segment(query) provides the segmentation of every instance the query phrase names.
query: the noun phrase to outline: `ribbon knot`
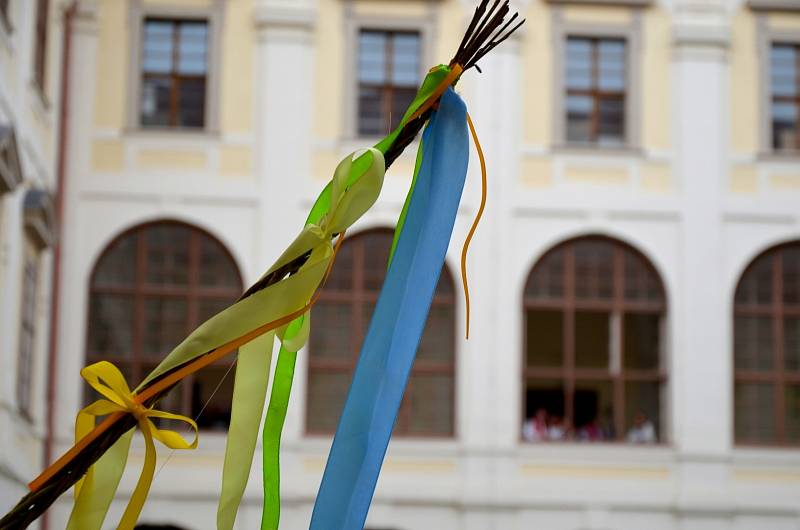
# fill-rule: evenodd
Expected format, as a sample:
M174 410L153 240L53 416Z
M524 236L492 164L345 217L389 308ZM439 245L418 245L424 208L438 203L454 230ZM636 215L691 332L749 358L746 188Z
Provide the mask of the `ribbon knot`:
M197 424L191 418L158 410L144 405L138 401L136 396L130 389L122 374L116 366L105 360L86 367L81 370L81 376L98 392L106 398L97 400L80 411L76 420L76 440L79 440L94 428L96 417L116 413L129 413L136 419L145 441L146 450L143 468L135 489L117 528L123 530L133 529L144 504L154 476L156 460L154 437L170 449L195 449L198 443ZM156 427L151 418L157 418L181 421L190 425L195 433L194 439L190 444L177 432ZM76 485L76 495L80 496L81 488L93 478L91 468L85 478Z

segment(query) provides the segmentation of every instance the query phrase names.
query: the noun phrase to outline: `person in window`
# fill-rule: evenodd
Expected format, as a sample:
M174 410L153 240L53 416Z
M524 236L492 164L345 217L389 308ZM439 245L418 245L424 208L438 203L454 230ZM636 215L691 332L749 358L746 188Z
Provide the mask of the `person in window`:
M627 434L627 440L629 443L650 444L656 442L656 435L654 425L646 416L642 411L639 411L634 418L634 424Z
M547 411L543 408L538 408L534 416L525 421L522 430L523 439L528 442L535 442L548 440L548 418Z
M555 415L551 417L548 427L547 434L548 439L552 441L562 441L568 438L568 430L566 425L560 416Z
M605 435L596 418L594 418L579 429L577 435L578 440L593 442L605 440Z

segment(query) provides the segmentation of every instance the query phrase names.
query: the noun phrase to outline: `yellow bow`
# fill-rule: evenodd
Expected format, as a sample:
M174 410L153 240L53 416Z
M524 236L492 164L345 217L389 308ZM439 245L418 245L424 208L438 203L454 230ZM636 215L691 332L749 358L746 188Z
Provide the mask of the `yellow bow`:
M136 400L122 374L116 366L105 360L86 367L81 370L81 375L92 387L106 398L98 400L81 410L76 418L76 441L82 438L95 427L95 417L119 412L132 414L136 419L144 437L146 446L144 465L138 482L118 526L118 530L129 530L134 528L150 488L155 471L156 457L154 438L171 449L195 449L198 441L196 423L188 417L147 408ZM182 421L190 425L196 433L192 444L188 443L175 431L158 429L150 419L157 418ZM83 481L76 484L76 496L80 496Z

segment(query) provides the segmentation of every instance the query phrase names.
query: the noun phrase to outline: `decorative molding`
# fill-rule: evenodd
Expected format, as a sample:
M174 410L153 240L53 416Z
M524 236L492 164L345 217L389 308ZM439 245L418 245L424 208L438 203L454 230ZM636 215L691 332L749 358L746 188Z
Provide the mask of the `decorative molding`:
M25 193L23 204L23 215L24 227L27 234L39 250L53 245L56 239L55 214L53 202L50 192L42 189L30 189Z
M16 136L12 127L8 125L0 125L0 194L12 191L22 182L23 178Z
M275 6L262 4L254 7L254 19L257 30L261 31L274 28L299 30L311 32L315 27L316 23L316 11L307 6L291 7L288 5L279 5Z
M753 11L781 11L800 12L800 0L748 0L747 4Z

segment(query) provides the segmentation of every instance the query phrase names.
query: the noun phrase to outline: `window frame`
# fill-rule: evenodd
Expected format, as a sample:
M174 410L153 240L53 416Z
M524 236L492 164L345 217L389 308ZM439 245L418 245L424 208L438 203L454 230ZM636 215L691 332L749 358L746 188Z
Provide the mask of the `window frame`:
M565 18L562 5L557 4L552 7L553 68L553 128L552 132L553 144L556 149L584 149L602 151L613 151L639 149L641 140L641 34L642 18L641 9L634 7L630 8L632 20L629 24L592 24L570 21ZM626 47L626 64L624 135L623 141L618 144L602 144L594 141L586 142L568 141L567 134L566 99L568 92L565 73L567 42L569 37L593 39L623 39Z
M238 263L224 242L199 226L172 219L159 219L129 227L109 241L95 257L86 285L87 303L83 357L86 364L107 360L113 360L121 370L130 369L130 385L136 384L147 375L147 366L159 364L163 357L148 357L143 350L143 335L141 331L145 323L145 303L147 299L181 298L187 301L185 320L187 325L187 334L192 331L193 319L196 326L202 324L197 315L198 299L213 297L224 298L230 296L231 304L242 294L244 287L242 273ZM182 227L190 230L188 246L189 252L188 275L196 283L181 287L147 284L142 273L146 271L147 245L146 238L148 229L165 225ZM90 340L92 333L91 309L92 297L97 294L129 296L133 300L131 334L132 342L130 355L116 357L110 352L92 353ZM219 291L214 294L199 292L195 275L199 270L200 246L202 236L218 244L235 269L239 285L233 287L206 288ZM134 238L136 263L133 284L125 286L97 286L95 280L100 264L117 243L128 237ZM170 411L191 416L194 375L190 375L182 382L183 388L179 409ZM233 366L234 360L226 359L213 364L217 366ZM192 262L192 252L197 256L193 266ZM166 355L169 351L160 353Z
M394 32L418 32L420 36L420 84L424 77L431 59L434 30L436 26L437 12L434 5L429 6L429 16L424 18L358 15L351 4L347 3L344 8L344 22L345 28L347 57L344 80L344 98L343 111L344 139L374 139L379 136L367 136L359 134L358 100L359 96L358 63L359 37L361 30L387 31Z
M451 362L442 362L420 361L416 357L410 371L406 389L401 402L392 436L405 439L454 440L458 434L458 408L457 404L458 366L457 315L456 284L446 262L441 271L448 276L451 286L451 295L434 295L431 308L438 305L453 307L452 333L453 355ZM303 432L306 437L332 437L336 432L310 428L309 383L312 370L321 370L327 373L335 372L349 374L350 382L357 366L360 351L367 329L359 327L356 322L369 322L369 316L362 311L364 303L377 302L380 291L365 290L363 284L357 286L354 284L348 292L327 292L321 289L318 303L328 301L349 304L353 307L359 308L351 315L350 331L355 334L350 346L355 349L347 359L315 358L311 352L312 346L309 339L305 373L306 382L304 395ZM407 399L415 374L446 374L452 376L452 392L450 397L452 406L452 431L448 433L411 432L397 429L401 425L407 425L411 407ZM347 238L344 244L372 235L385 233L391 240L393 232L390 228L378 227L362 231ZM364 278L364 261L359 259L359 251L363 253L363 246L353 248L353 279Z
M773 145L772 124L772 106L773 102L771 76L771 52L773 44L784 44L796 46L800 46L800 33L784 30L776 30L769 27L768 13L758 12L756 24L757 24L760 92L760 121L759 140L761 156L768 158L784 158L795 159L800 157L800 143L796 149L775 149ZM798 122L798 141L800 142L800 116Z
M732 410L735 415L736 408L735 391L737 383L765 383L774 387L774 400L773 420L775 424L775 439L767 442L750 439L737 439L735 416L731 424L733 445L737 447L747 447L768 448L773 447L800 448L800 442L791 442L786 439L785 388L790 384L800 385L800 370L793 372L786 369L784 363L785 356L784 339L784 320L787 315L800 317L800 304L787 310L787 305L783 299L783 267L782 252L788 248L800 248L800 240L796 240L774 245L760 252L749 261L738 277L733 294L731 314L731 349L732 377L731 384ZM770 320L770 334L773 346L772 359L774 369L767 371L737 369L735 344L736 320L738 316L768 316ZM771 280L770 291L773 300L768 304L746 304L737 302L736 298L746 276L760 260L768 256L773 260L770 267Z
M526 415L528 381L532 379L556 380L562 385L564 394L564 418L574 422L575 389L577 381L608 382L612 387L612 419L617 437L591 443L629 445L625 423L625 384L631 382L656 382L659 386L659 423L653 422L658 434L656 442L648 445L663 446L669 444L668 393L669 376L668 365L668 338L669 301L662 276L648 257L636 248L618 239L602 235L591 234L571 238L548 247L538 258L525 277L521 294L521 335L520 378L521 382L520 409L520 426L528 419ZM619 365L616 373L610 368L579 368L575 366L576 352L575 316L578 311L607 311L610 320L617 316L619 321L610 325L619 326ZM612 297L607 300L578 300L575 295L575 266L574 244L587 241L601 241L612 245ZM547 309L572 314L572 334L568 335L570 328L565 317L562 332L561 343L563 354L561 365L549 367L528 367L528 310ZM644 369L624 368L624 315L631 311L640 314L659 314L659 365L657 369ZM564 280L564 294L559 299L538 301L527 298L527 288L545 258L558 250L567 250L561 275ZM640 258L657 281L661 292L661 302L625 300L624 264L625 249ZM524 440L522 429L518 429L518 441L526 447L537 443ZM570 442L565 440L545 442L555 444ZM613 354L609 350L609 364Z
M127 121L129 130L144 133L195 134L215 133L219 131L220 88L222 32L224 21L225 0L213 0L208 7L156 5L144 4L142 0L130 0L128 16L130 29L130 53L128 79L128 89L130 96L127 103ZM206 85L203 127L159 126L146 126L141 124L141 97L144 72L142 63L143 33L145 22L147 18L168 19L176 21L205 20L208 29Z

